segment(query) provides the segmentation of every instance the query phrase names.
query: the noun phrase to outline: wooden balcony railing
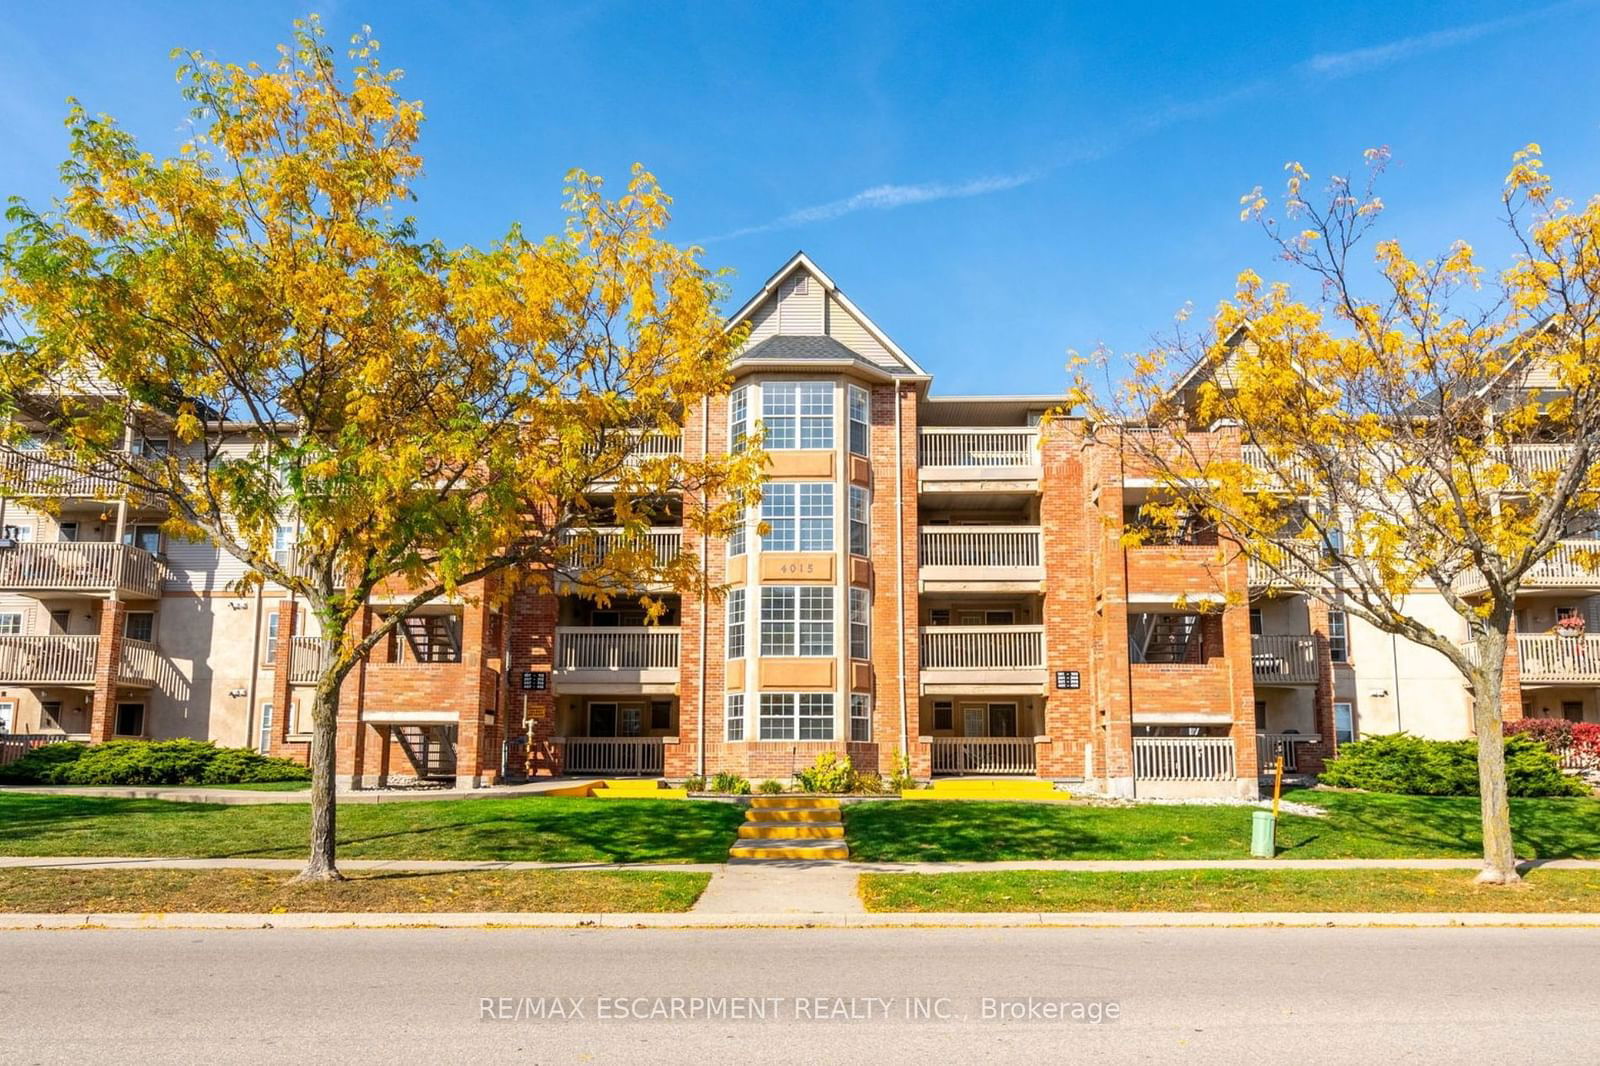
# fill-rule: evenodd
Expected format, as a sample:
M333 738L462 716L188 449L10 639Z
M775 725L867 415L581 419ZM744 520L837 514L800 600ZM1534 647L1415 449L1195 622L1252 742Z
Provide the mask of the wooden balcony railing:
M106 542L22 542L10 548L0 549L0 589L27 592L79 592L108 593L116 589L137 598L157 598L160 594L162 571L155 557L145 550L133 546Z
M1008 626L941 626L920 628L921 665L924 669L945 670L975 669L981 670L1041 668L1044 664L1043 641L1045 627L1037 625L1012 625Z
M98 635L49 634L0 636L0 684L29 685L91 685L95 683L100 639ZM136 685L156 683L161 675L161 658L155 646L147 642L126 638L122 642L121 659L118 670L118 681Z
M1258 683L1277 684L1315 684L1319 679L1320 673L1318 664L1316 638L1306 634L1289 635L1252 635L1252 657L1254 678Z
M1600 540L1584 539L1573 539L1560 542L1552 553L1529 570L1522 580L1522 589L1553 588L1600 588ZM1469 572L1458 575L1454 590L1461 595L1473 595L1481 592L1487 587L1480 574Z
M333 647L331 642L315 637L294 635L291 639L289 674L290 684L313 684L318 681L332 656Z
M588 774L636 776L660 776L664 766L664 745L662 737L621 737L617 738L566 738L564 742L563 772L568 775Z
M1039 568L1041 564L1041 529L1036 526L924 526L919 529L920 566L933 567Z
M1515 638L1521 682L1538 684L1565 683L1586 685L1600 683L1600 635L1567 636L1543 634L1517 634ZM1469 642L1460 646L1469 661L1476 664L1479 658L1477 644Z
M97 463L88 469L79 470L41 455L29 455L10 453L0 457L0 494L62 500L115 501L126 495L136 505L146 505L152 501L148 494L129 490L116 468L108 462Z
M611 554L624 548L638 550L647 547L652 551L657 566L665 566L678 557L682 546L682 527L656 527L640 534L628 533L617 527L603 527L592 530L573 530L566 533L563 541L572 548L568 565L578 568L598 567Z
M981 468L1033 467L1039 464L1039 431L1033 427L970 428L962 427L924 427L919 430L919 466L926 467Z
M556 671L595 670L676 670L679 664L679 627L558 627L556 633Z
M1256 743L1258 758L1258 771L1262 774L1274 772L1276 759L1279 754L1284 755L1284 772L1296 772L1298 768L1298 747L1303 744L1320 743L1321 734L1305 734L1256 732Z
M973 738L933 737L931 741L931 772L935 775L994 774L1033 775L1036 771L1036 747L1032 738Z
M1235 779L1235 757L1233 741L1227 737L1134 737L1133 742L1135 779L1170 781L1222 781Z
M1319 587L1329 583L1328 574L1291 556L1281 555L1274 558L1272 565L1252 557L1248 563L1248 578L1250 585L1261 587ZM1306 555L1306 548L1297 546L1297 552L1301 555Z

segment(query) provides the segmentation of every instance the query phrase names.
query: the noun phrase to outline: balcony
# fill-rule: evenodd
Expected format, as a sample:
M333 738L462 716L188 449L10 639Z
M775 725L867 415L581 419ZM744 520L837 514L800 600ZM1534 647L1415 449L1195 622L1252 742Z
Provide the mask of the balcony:
M42 452L36 455L8 454L0 457L0 484L6 495L68 501L107 502L119 500L126 494L135 506L149 506L153 501L147 494L130 492L116 475L116 469L108 462L99 463L86 470L77 470L46 458Z
M0 685L14 685L34 687L94 687L100 640L98 635L56 635L0 636ZM161 663L156 647L146 642L124 638L117 682L122 685L148 687L156 683Z
M679 627L561 627L556 629L555 675L562 692L570 693L651 692L669 693L677 691L680 633Z
M1033 738L976 738L932 737L930 743L931 773L936 776L964 775L968 774L1032 776L1036 773L1037 748Z
M1282 635L1252 635L1252 656L1254 681L1258 685L1283 686L1316 685L1320 677L1316 638L1308 634L1286 634Z
M623 462L623 467L629 467L645 461L666 458L681 455L683 450L683 439L681 435L664 433L658 430L631 430L630 434L635 440ZM601 478L595 485L603 489L616 485L617 479L613 477Z
M920 588L924 592L957 592L970 590L1031 592L1039 590L1044 577L1041 529L1037 526L950 526L922 526L919 531Z
M643 776L661 776L664 768L664 737L630 737L568 738L561 741L563 749L563 774L568 775Z
M1548 556L1530 570L1523 579L1521 588L1524 592L1542 590L1572 590L1600 593L1600 540L1575 540L1563 540ZM1486 585L1479 574L1466 573L1458 576L1455 586L1457 593L1464 596L1471 596L1485 591Z
M291 685L317 683L332 656L333 647L331 642L316 637L294 636L291 640L291 648L289 681Z
M612 555L622 551L635 552L648 551L656 567L665 567L678 558L682 549L682 527L657 527L641 533L629 533L618 527L598 527L590 530L569 530L564 534L563 543L569 550L567 568L573 571L582 571L599 567Z
M1042 471L1037 427L968 428L962 427L924 427L919 430L918 454L920 490L926 492L949 491L954 492L1037 491Z
M0 550L0 589L36 596L45 594L103 596L116 592L127 598L148 599L160 597L162 569L153 555L137 547L107 542L67 542L45 543L24 542Z
M1290 589L1309 587L1319 587L1329 584L1329 575L1292 557L1283 555L1276 561L1276 565L1270 566L1252 557L1248 564L1248 580L1251 588Z
M1006 626L941 626L920 628L920 680L924 694L1037 694L1043 692L1046 679L1043 625L1010 625Z
M1519 661L1520 679L1524 687L1544 687L1558 685L1600 685L1600 635L1588 635L1573 637L1543 634L1516 634L1515 641ZM1470 662L1477 663L1478 653L1475 643L1462 644L1462 649Z

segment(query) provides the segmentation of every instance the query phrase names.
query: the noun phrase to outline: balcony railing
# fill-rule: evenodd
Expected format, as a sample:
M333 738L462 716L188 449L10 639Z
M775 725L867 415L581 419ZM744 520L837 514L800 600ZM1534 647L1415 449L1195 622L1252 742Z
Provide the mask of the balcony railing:
M1570 444L1525 444L1511 446L1509 466L1525 474L1535 474L1558 473L1566 469L1572 460L1574 449Z
M0 491L7 495L71 500L110 501L121 499L125 495L136 504L147 504L150 499L147 494L130 490L118 475L118 468L107 462L98 463L85 470L78 470L41 456L10 453L0 457Z
M1004 775L1033 775L1036 771L1036 747L1032 738L969 738L935 737L931 739L931 772L935 775L987 774Z
M1520 679L1524 683L1548 684L1553 683L1600 684L1600 635L1586 635L1574 637L1540 634L1516 634L1515 641L1519 662ZM1477 664L1479 657L1476 643L1462 644L1462 650L1470 662Z
M0 684L39 686L48 685L91 685L95 683L100 639L99 635L0 635ZM155 645L125 637L122 648L117 681L135 685L156 683L162 662Z
M1600 540L1583 539L1561 541L1551 553L1528 571L1521 582L1524 589L1547 588L1600 588ZM1461 595L1472 595L1484 591L1486 584L1481 575L1475 572L1464 572L1455 579L1455 591Z
M623 737L619 738L567 738L564 743L564 760L563 772L568 775L586 774L640 776L658 776L662 774L664 763L664 745L662 737Z
M1302 744L1320 743L1321 734L1304 734L1256 732L1256 743L1258 758L1258 769L1261 774L1271 774L1275 769L1276 758L1281 754L1284 758L1284 772L1298 772L1298 746Z
M1041 668L1044 664L1043 644L1044 626L1030 625L1006 626L947 626L925 627L920 630L921 667L934 670L985 670Z
M923 526L920 530L920 566L931 567L1037 568L1041 566L1041 529L1035 526Z
M116 589L137 598L155 598L160 595L161 567L149 552L133 546L107 542L24 542L0 551L0 589L27 592L65 592L108 593Z
M678 527L658 527L638 534L630 533L616 527L602 527L591 530L573 530L566 533L563 541L572 548L568 565L582 569L599 567L609 555L624 549L633 550L651 549L656 566L667 566L680 555L682 546L682 529Z
M1036 466L1039 462L1039 438L1037 429L1032 427L967 428L957 427L924 427L919 430L919 464L923 467L998 469Z
M679 627L558 627L556 633L556 671L621 671L676 670L679 664Z
M1328 583L1328 575L1317 568L1284 553L1277 558L1272 566L1253 557L1248 561L1248 578L1250 585L1261 587L1317 587ZM1297 546L1298 553L1305 555L1309 542L1305 547Z
M1292 685L1297 684L1315 684L1319 679L1320 673L1318 663L1316 638L1311 635L1254 635L1252 639L1252 655L1254 679L1259 683Z
M1313 472L1309 466L1297 458L1288 458L1275 462L1265 449L1258 445L1246 444L1242 446L1242 458L1245 463L1259 471L1263 483L1268 487L1286 487L1283 475L1287 475L1291 482L1298 485L1315 484Z
M1133 742L1135 780L1212 782L1231 780L1236 777L1233 739L1226 737L1134 737Z
M313 684L318 681L332 657L333 646L331 642L320 638L307 636L295 636L291 638L289 680L291 684Z

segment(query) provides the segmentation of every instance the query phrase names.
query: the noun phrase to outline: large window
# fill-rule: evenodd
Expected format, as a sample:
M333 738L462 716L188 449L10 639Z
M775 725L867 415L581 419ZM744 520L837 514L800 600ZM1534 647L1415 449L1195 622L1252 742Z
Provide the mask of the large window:
M1344 663L1349 661L1347 615L1342 611L1330 611L1328 618L1328 632L1331 662Z
M127 612L124 618L124 637L148 643L153 642L154 613L147 611Z
M870 697L864 693L852 693L850 697L850 737L851 741L866 742L871 740Z
M762 537L762 550L767 551L832 551L834 547L834 484L824 483L790 483L768 484L763 490L761 517L768 530Z
M730 558L746 554L747 514L746 509L740 509L736 522L727 539L728 554Z
M1355 738L1352 703L1347 702L1335 702L1333 705L1336 742L1340 744L1351 743Z
M728 591L726 617L727 624L726 641L726 654L729 659L743 658L745 654L746 644L746 612L745 589L739 588Z
M743 693L731 693L726 695L726 712L725 716L726 730L726 739L730 741L743 741L745 737L745 697Z
M834 736L834 695L830 693L763 693L760 697L759 739L764 740L832 740Z
M831 449L833 445L833 388L830 382L768 382L762 385L762 424L764 432L764 447L770 450L793 449Z
M848 539L850 553L861 556L868 556L870 547L870 524L869 520L870 502L869 490L863 487L852 485L849 489L849 520Z
M22 633L23 614L19 612L0 613L0 635L17 635Z
M770 586L761 588L760 649L762 655L827 657L834 653L834 590L830 587L811 587Z
M850 654L853 659L870 659L870 595L867 589L851 587L849 591Z
M867 456L869 452L869 427L870 423L868 394L866 389L852 385L847 387L849 449L852 454Z
M741 386L731 391L729 405L729 441L730 451L737 453L743 450L749 433L749 386Z

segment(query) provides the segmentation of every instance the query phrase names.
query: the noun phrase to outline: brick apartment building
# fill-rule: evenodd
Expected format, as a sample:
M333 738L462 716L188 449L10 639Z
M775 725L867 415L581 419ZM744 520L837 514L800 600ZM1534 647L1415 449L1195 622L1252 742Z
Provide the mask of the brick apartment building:
M681 437L646 436L643 447L693 455L733 447L759 424L770 463L764 497L735 537L704 543L684 526L660 525L649 536L658 553L695 552L717 594L668 596L666 617L650 626L636 600L598 606L558 586L501 600L479 587L409 618L345 684L337 772L352 787L423 776L485 783L510 773L785 778L827 751L888 775L904 760L914 775L1025 775L1077 782L1117 795L1254 795L1260 769L1281 750L1295 769L1314 772L1342 740L1399 729L1439 737L1467 735L1471 711L1458 675L1437 654L1376 632L1304 595L1284 595L1204 530L1130 547L1122 537L1156 482L1111 435L1045 415L1061 401L1051 396L936 396L929 375L802 253L789 260L732 318L751 327L729 395L689 414ZM240 565L208 545L169 539L159 514L83 477L53 515L10 505L0 521L0 722L8 731L85 738L194 736L304 758L311 689L323 648L303 604L274 587L239 596ZM1580 657L1537 632L1569 612L1600 624L1600 578L1569 544L1528 584L1505 712L1600 721L1600 654ZM1452 625L1443 599L1419 589L1419 608ZM1247 446L1223 431L1210 444L1249 459ZM401 600L374 596L366 625Z

